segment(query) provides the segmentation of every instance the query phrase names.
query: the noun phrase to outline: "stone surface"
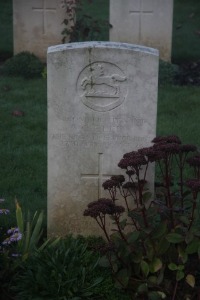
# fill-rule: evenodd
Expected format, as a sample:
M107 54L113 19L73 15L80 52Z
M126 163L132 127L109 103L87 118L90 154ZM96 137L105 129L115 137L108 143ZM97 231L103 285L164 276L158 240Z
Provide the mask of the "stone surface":
M102 183L112 175L125 173L117 166L124 153L135 150L144 146L149 146L156 132L157 96L158 64L158 50L126 44L104 42L90 42L86 43L78 43L55 46L48 49L47 69L48 73L48 236L64 235L71 233L88 235L100 232L94 220L89 217L82 217L88 203L102 197L108 196L102 188ZM151 185L154 180L154 173L152 169L148 175Z
M66 12L65 5L63 0L13 0L13 25L14 47L14 54L24 51L28 51L38 56L41 60L45 61L46 59L47 48L53 45L60 44L63 37L61 33L64 28L64 24L62 23L66 16Z
M173 16L173 0L110 0L110 24L113 26L110 29L110 41L130 43L143 45L159 49L160 53L160 58L166 61L171 61L172 30Z

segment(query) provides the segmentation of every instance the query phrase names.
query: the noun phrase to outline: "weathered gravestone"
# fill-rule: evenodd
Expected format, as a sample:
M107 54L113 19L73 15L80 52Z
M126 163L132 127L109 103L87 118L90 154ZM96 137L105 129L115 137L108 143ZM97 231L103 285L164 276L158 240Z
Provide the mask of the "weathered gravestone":
M13 25L14 47L14 54L24 51L28 51L38 56L41 60L45 61L46 59L47 48L52 45L60 44L63 37L61 33L64 28L63 22L66 17L66 6L64 0L13 0Z
M48 49L48 162L48 235L65 235L69 233L82 234L86 235L100 233L95 221L90 218L82 217L88 203L106 195L101 184L112 175L123 174L117 165L124 153L132 151L144 146L148 146L155 135L156 127L158 66L158 50L126 44L103 42L90 42L86 43L78 43L55 46ZM150 170L149 179L152 185L154 179L153 170Z
M110 0L110 23L112 26L110 29L110 41L131 43L143 45L159 49L160 54L160 58L166 61L171 61L172 30L173 16L173 0Z

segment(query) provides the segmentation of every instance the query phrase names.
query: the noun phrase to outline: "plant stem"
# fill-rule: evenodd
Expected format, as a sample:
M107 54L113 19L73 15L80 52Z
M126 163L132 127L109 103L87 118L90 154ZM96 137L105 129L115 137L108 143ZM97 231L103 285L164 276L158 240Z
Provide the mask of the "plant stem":
M178 285L178 281L177 280L174 288L172 300L175 300L175 298L177 290Z

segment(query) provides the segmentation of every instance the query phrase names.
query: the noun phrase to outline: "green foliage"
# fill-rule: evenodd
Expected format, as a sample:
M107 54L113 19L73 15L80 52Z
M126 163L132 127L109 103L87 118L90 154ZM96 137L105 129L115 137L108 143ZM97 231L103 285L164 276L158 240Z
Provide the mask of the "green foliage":
M100 260L100 265L104 267L111 267L117 287L132 291L133 299L183 299L187 293L187 299L194 299L197 295L196 284L199 270L198 265L200 257L199 211L200 205L200 156L195 145L184 145L177 136L156 137L153 141L155 145L125 154L117 166L126 171L127 182L123 175L115 175L103 183L103 188L108 191L109 198L101 198L89 204L83 215L95 218L105 235L108 244L104 248L104 255ZM160 171L154 199L148 189L148 184L146 176L150 163L156 163L159 167ZM193 177L189 180L185 171L187 164L192 169ZM108 231L107 224L109 216L112 220L113 228ZM118 205L119 195L124 199L124 206Z
M46 129L47 123L47 109L46 80L38 79L27 80L20 77L0 77L0 99L2 107L1 114L1 132L0 136L1 148L1 169L0 173L1 179L0 184L1 196L6 199L7 205L11 212L10 216L6 220L8 224L7 228L14 226L16 224L15 213L15 203L12 199L16 198L20 199L20 204L24 212L30 211L30 217L32 218L36 210L46 212L47 198L47 185L46 181L47 167L46 159L47 153L46 137L47 133ZM16 109L24 111L24 117L16 117L12 116L12 111ZM46 227L46 213L44 213L43 226ZM3 221L0 217L0 226L4 226Z
M101 18L95 19L91 14L85 13L85 6L87 6L87 2L94 6L92 1L89 0L84 2L81 0L73 0L68 2L66 10L67 10L67 18L63 22L65 26L64 30L62 32L63 37L62 41L64 42L69 39L70 43L71 42L97 41L104 40L105 33L109 28L109 22L106 20Z
M83 243L81 240L70 237L59 241L55 244L48 244L35 252L26 260L19 274L16 279L14 289L17 293L17 299L23 300L32 299L47 299L51 300L66 299L90 299L94 299L96 288L103 281L102 277L96 275L98 261L98 257L91 251L87 250L87 244Z
M14 76L21 76L25 78L32 78L41 76L41 74L43 69L43 65L41 61L33 54L29 52L24 51L14 56L6 61L3 66L3 72L5 75Z
M162 60L160 60L159 63L159 84L161 85L165 85L174 84L178 82L179 70L179 69L178 65L172 64L168 62L166 62Z
M1 286L0 290L1 294L6 290L8 290L13 278L18 271L23 261L24 261L38 248L41 249L46 246L50 242L48 240L41 245L40 248L38 246L43 231L42 229L43 213L38 214L37 211L31 221L28 213L27 221L26 221L21 208L17 200L16 201L16 219L17 227L13 227L4 234L1 233L0 240L0 274ZM7 214L8 209L0 209L0 215Z
M43 212L39 213L36 211L34 215L32 220L30 220L30 214L28 211L27 221L25 221L25 218L22 212L22 210L17 200L16 201L16 214L17 226L22 234L22 238L18 243L18 251L20 254L20 260L26 260L28 257L37 247L41 238L43 231L42 224L43 226Z

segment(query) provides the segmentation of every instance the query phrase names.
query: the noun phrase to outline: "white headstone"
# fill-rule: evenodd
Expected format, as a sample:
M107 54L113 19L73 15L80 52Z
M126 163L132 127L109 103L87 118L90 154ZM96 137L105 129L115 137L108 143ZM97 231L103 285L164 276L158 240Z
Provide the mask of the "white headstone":
M173 0L110 0L110 23L112 26L110 29L110 41L130 43L143 45L159 49L160 54L160 58L166 61L171 61L172 32L173 16Z
M112 175L123 174L122 170L117 166L124 153L149 145L156 133L157 95L158 65L158 51L154 49L127 44L103 42L90 42L86 43L78 43L55 46L48 49L47 67L48 71L48 235L63 235L70 233L89 235L100 232L94 220L87 217L82 217L88 203L102 197L108 196L102 188L102 183ZM148 177L152 185L154 180L153 170Z
M65 26L63 22L66 17L66 6L63 0L13 0L13 25L14 47L14 54L24 51L28 51L38 56L41 60L46 61L46 57L47 49L50 46L60 44L62 41L63 36L61 33Z

